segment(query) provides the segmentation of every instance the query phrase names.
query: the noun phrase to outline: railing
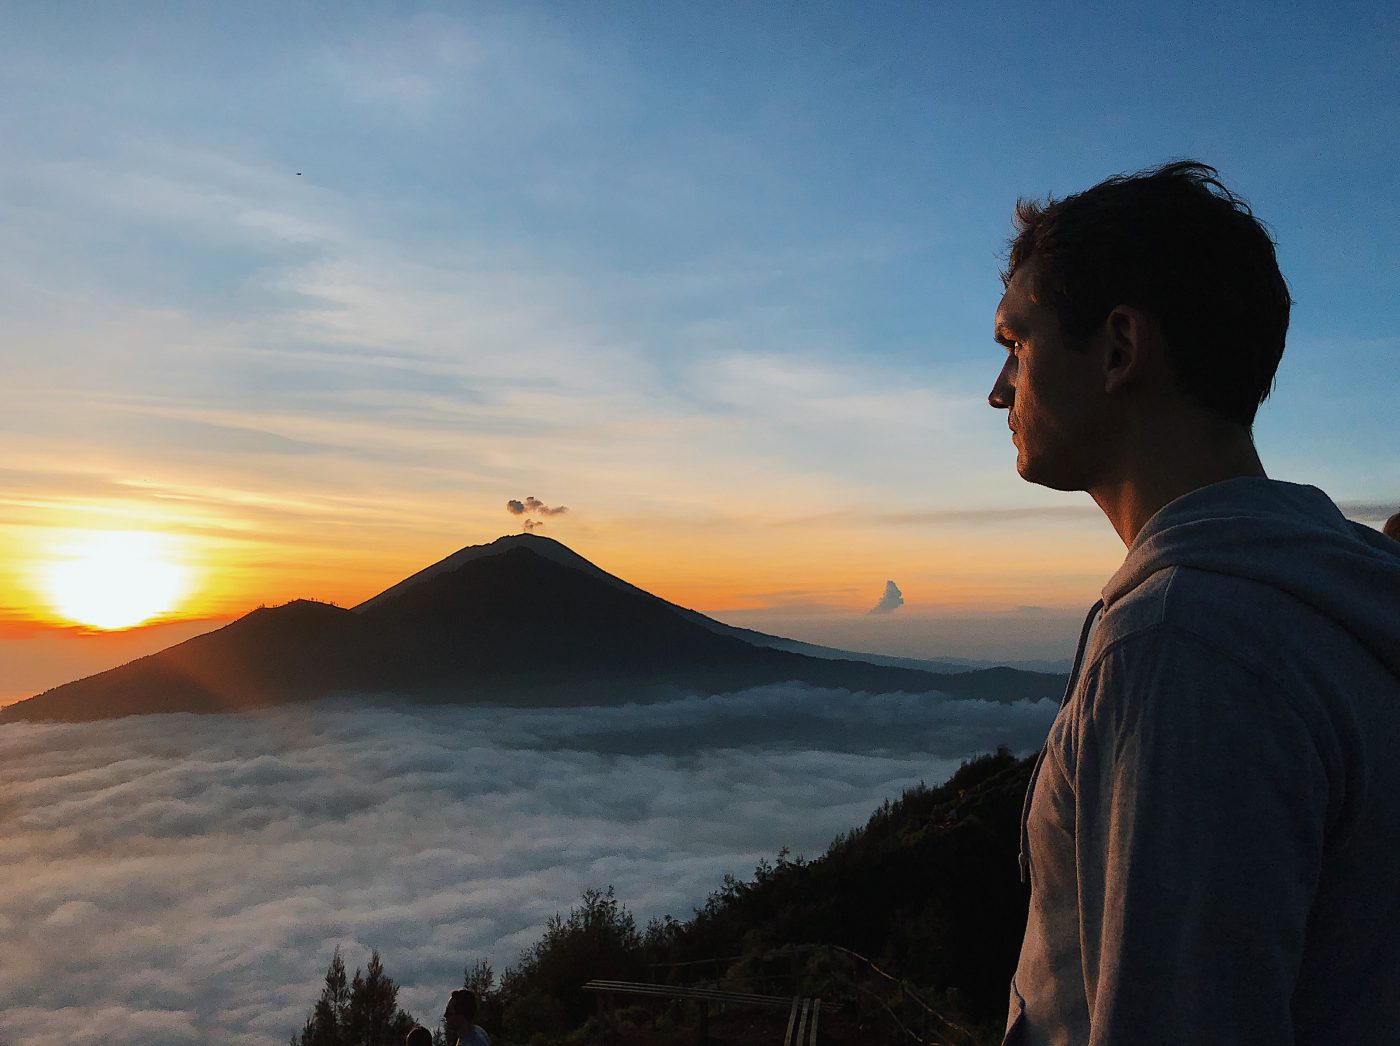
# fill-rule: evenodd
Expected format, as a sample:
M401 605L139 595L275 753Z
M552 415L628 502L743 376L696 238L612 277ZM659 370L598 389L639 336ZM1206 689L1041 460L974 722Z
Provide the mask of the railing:
M767 997L790 1000L801 996L803 970L802 957L815 952L844 957L854 967L848 977L835 970L826 971L848 990L864 998L898 1028L905 1040L925 1046L950 1046L977 1041L975 1033L932 1007L910 983L883 970L871 960L850 949L835 945L807 944L784 946L764 953L718 957L672 963L653 963L648 968L654 982L668 977L667 971L710 967L716 985L790 986L791 995ZM786 959L790 969L780 972L772 970L747 976L735 976L725 972L728 965L742 961L764 964L781 964ZM934 1025L920 1033L909 1026L910 1011ZM893 996L873 991L862 982L873 975L877 984L883 983ZM894 1000L905 1013L903 1019L890 1004ZM822 1005L827 1011L839 1008L828 1002ZM855 970L864 970L863 977Z
M722 991L713 989L606 980L590 980L582 988L599 993L599 1011L611 1008L614 995L627 995L659 999L679 999L701 1003L701 1035L703 1040L708 1030L709 1005L734 1005L789 1010L789 1016L783 1046L816 1046L819 1020L822 1004L819 999Z

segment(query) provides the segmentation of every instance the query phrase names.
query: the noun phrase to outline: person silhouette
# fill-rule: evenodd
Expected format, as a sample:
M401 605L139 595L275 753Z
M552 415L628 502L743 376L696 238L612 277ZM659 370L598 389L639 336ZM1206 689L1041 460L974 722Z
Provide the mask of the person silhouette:
M444 1015L444 1026L448 1046L490 1046L490 1038L484 1029L474 1023L478 1008L478 1000L474 991L464 988L453 991L447 1004Z
M1252 425L1283 353L1291 302L1269 233L1208 165L1182 161L1104 182L1062 200L1021 201L993 334L1006 353L988 401L1006 412L1019 475L1030 483L1091 495L1128 550L1085 622L1065 698L1032 773L1022 818L1021 870L1031 889L1027 925L1010 992L1005 1044L1289 1043L1295 1045L1395 1042L1400 1018L1400 634L1400 543L1351 520L1320 489L1268 479L1253 444Z
M420 1025L414 1027L406 1036L405 1046L432 1046L433 1037L431 1032L426 1028Z

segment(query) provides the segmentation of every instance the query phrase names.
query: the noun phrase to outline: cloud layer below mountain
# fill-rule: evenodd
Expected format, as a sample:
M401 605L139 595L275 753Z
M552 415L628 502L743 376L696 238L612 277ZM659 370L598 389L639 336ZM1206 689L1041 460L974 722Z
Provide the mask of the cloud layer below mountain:
M668 912L685 918L728 871L743 876L782 846L815 857L837 832L862 822L879 802L917 781L940 782L966 757L1003 744L1022 752L1038 744L1054 711L1051 705L946 702L936 695L868 695L773 686L726 697L686 698L653 705L578 709L374 708L334 701L245 717L153 716L82 725L12 724L0 729L0 948L0 1041L66 1044L94 1033L116 1043L281 1042L303 1022L333 948L339 945L352 968L378 947L410 1013L430 1019L471 960L489 957L499 972L587 887L612 884L640 920Z

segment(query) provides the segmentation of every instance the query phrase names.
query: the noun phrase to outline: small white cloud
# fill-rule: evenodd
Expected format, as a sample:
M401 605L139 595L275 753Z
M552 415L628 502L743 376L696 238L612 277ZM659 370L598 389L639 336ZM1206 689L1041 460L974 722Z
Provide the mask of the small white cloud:
M900 590L893 580L887 580L885 589L876 605L870 610L868 614L885 614L890 613L904 605L904 599Z

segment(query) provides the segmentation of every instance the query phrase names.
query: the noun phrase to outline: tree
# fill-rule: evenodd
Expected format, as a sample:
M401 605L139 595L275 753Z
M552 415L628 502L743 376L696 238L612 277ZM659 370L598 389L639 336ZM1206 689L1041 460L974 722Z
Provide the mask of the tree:
M463 980L463 987L475 992L478 1002L478 1012L477 1023L490 1030L501 1028L503 1016L503 1002L494 971L488 960L478 959L464 969Z
M473 991L478 998L479 1002L493 994L495 990L495 974L488 960L477 960L470 966L464 969L463 987Z
M522 954L518 965L505 971L500 991L507 1001L503 1022L515 1034L556 1034L581 1022L595 1006L593 997L581 989L589 979L637 980L645 971L641 940L633 915L616 897L611 885L606 890L588 889L566 918L557 914L549 920L542 939Z
M385 972L378 951L374 949L364 977L357 968L351 985L348 1012L348 1035L345 1046L399 1046L417 1022L397 1005L398 986Z
M347 1023L350 998L345 966L337 946L325 976L325 984L299 1039L293 1038L294 1046L343 1046L347 1041L344 1037Z
M397 1005L398 986L386 973L377 950L373 951L366 972L362 974L358 968L348 985L344 962L337 946L326 974L325 985L299 1038L293 1037L293 1046L400 1046L417 1021Z

